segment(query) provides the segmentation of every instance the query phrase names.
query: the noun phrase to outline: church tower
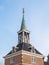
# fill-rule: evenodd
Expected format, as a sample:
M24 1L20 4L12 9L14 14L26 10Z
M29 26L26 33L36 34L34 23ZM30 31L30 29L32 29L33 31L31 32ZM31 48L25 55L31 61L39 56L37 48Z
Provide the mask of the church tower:
M29 36L30 32L27 30L24 17L24 7L23 9L23 15L21 27L20 31L18 31L18 43L24 43L22 42L26 43L30 43L30 37Z
M44 65L44 58L43 54L40 53L35 47L30 44L30 39L29 35L30 37L30 32L27 30L24 17L24 8L23 10L23 14L21 27L19 31L18 32L18 44L15 46L13 46L11 51L5 56L4 57L5 61L5 65Z

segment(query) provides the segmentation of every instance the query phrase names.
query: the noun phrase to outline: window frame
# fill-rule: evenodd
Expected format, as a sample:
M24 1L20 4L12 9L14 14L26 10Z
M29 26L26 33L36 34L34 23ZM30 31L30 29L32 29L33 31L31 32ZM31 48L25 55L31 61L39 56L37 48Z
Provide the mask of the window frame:
M11 57L10 60L10 64L13 64L14 62L14 57Z
M32 56L32 63L36 63L36 57L34 56Z

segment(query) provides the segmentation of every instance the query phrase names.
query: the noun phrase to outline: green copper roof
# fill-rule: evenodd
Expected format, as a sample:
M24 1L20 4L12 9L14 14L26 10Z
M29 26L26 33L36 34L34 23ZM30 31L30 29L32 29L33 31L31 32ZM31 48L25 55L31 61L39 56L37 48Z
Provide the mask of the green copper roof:
M21 27L21 30L25 29L26 31L26 26L24 18L24 8L23 11L23 15Z

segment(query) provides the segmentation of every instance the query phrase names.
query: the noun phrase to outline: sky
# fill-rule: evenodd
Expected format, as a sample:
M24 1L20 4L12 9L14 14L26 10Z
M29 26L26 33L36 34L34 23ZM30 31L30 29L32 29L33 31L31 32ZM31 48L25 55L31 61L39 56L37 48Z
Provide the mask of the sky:
M20 29L22 20L22 10L24 7L25 11L25 20L27 28L30 32L30 44L31 44L39 51L46 57L49 53L49 0L0 0L0 64L3 65L4 65L4 61L3 57L8 53L9 53L9 52L12 48L12 46L14 46L18 44L18 37L17 39L18 35L17 33Z

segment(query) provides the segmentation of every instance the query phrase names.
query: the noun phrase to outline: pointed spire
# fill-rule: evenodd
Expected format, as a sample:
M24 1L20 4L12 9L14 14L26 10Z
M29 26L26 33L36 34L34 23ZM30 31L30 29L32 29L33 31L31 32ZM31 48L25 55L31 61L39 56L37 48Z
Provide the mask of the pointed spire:
M26 27L24 17L24 7L23 9L23 15L21 27L21 30L26 29Z

